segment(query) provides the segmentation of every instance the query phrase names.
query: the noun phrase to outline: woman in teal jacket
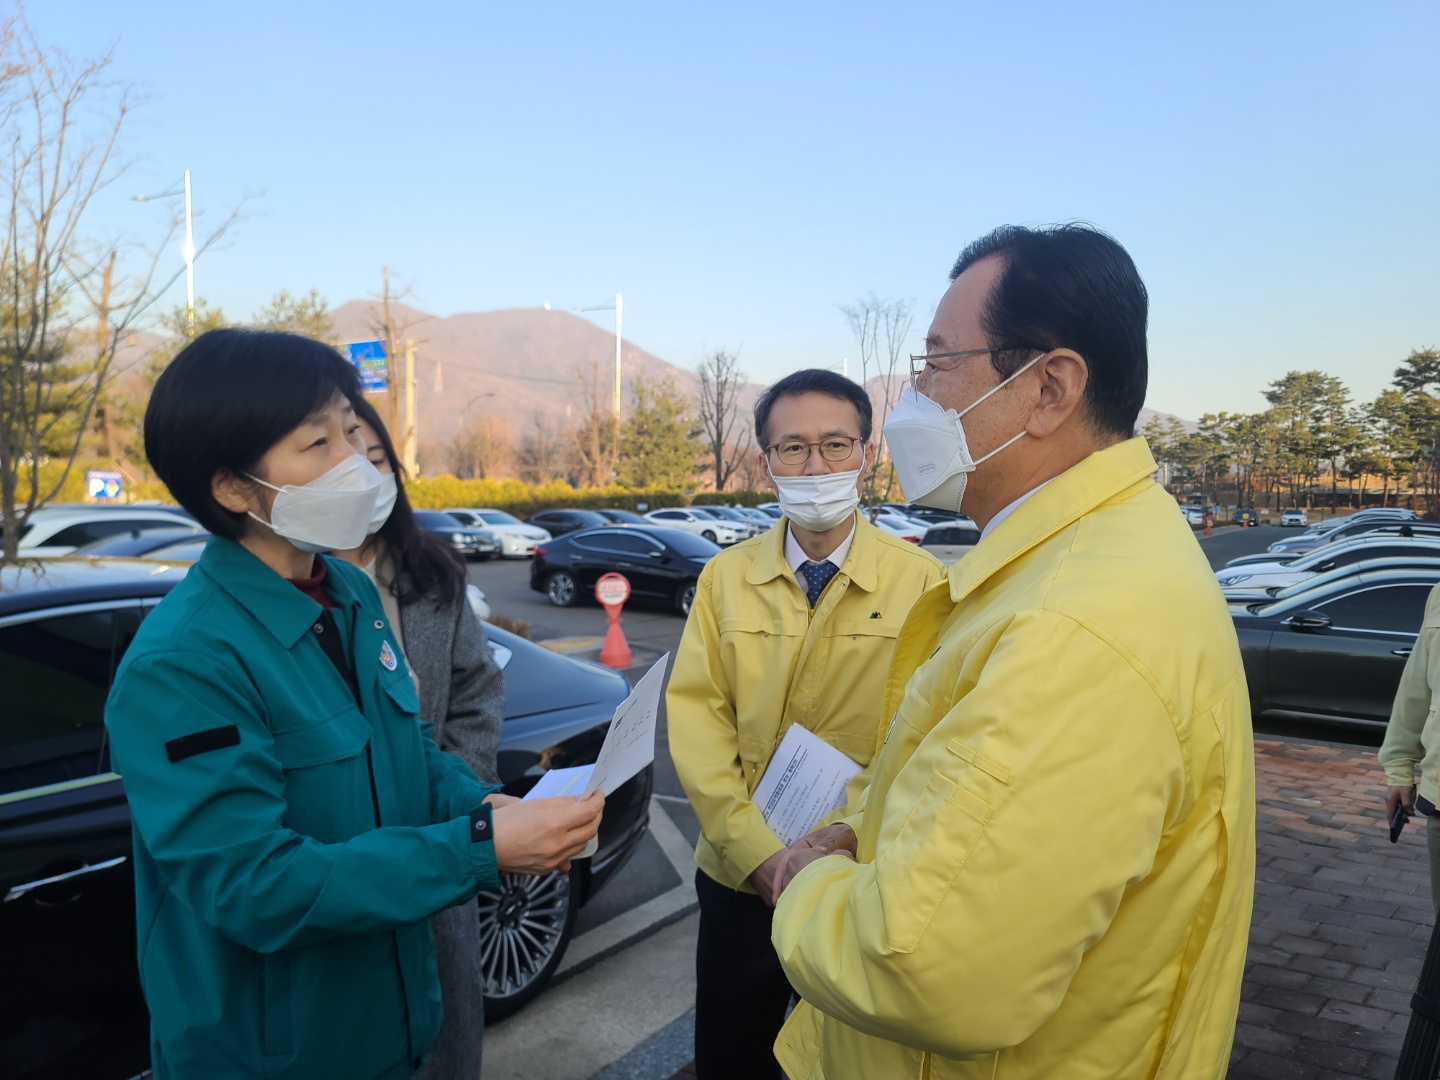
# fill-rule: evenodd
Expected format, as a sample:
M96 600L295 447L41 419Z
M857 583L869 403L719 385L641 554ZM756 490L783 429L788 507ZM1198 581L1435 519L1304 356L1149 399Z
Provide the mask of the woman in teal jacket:
M148 460L179 502L213 534L198 564L142 625L117 674L105 716L115 765L124 778L133 819L140 974L151 1016L155 1078L403 1078L420 1067L441 1023L441 1004L430 918L438 912L497 885L499 870L539 874L565 865L597 831L602 800L511 801L480 782L464 761L440 751L419 716L415 687L374 588L361 570L318 552L359 546L374 513L380 478L355 444L354 371L331 348L291 335L225 329L205 334L181 353L158 381L144 420Z

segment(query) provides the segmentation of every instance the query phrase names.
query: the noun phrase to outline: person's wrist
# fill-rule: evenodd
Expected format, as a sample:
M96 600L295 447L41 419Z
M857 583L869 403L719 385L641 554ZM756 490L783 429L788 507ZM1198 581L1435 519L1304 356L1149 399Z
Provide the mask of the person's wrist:
M470 826L469 835L472 843L492 842L494 837L494 830L492 814L492 809L489 803L481 803L470 815Z

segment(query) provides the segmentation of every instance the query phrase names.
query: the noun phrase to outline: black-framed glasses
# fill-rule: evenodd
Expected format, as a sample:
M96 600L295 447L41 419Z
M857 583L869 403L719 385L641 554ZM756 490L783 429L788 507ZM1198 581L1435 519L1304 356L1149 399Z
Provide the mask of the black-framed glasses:
M951 371L958 367L963 360L974 356L991 354L994 350L986 348L950 352L934 353L922 355L911 354L910 359L910 379L913 386L927 366L939 371ZM949 361L937 364L936 360Z
M783 441L767 447L767 452L773 452L783 464L793 466L805 464L809 460L812 450L818 448L823 459L832 463L839 463L847 460L853 455L856 444L862 441L859 437L833 436L817 442L805 442L798 440Z

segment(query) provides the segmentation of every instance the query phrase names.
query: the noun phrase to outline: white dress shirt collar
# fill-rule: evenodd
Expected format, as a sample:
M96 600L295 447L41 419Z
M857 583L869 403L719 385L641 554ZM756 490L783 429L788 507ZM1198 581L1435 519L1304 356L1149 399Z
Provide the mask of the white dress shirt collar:
M798 543L787 520L785 547L785 558L792 571L798 574L800 566L810 560ZM842 568L853 541L855 533L855 526L852 519L852 528L846 537L824 561L829 561L838 568Z
M993 517L981 531L980 537L981 541L994 530L998 525L1015 511L1021 505L1050 482L1047 480L1019 497L1006 506Z

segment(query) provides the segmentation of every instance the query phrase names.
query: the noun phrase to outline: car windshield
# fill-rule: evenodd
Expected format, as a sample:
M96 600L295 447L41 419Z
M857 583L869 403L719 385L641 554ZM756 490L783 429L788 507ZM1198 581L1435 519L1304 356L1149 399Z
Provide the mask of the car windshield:
M492 510L477 511L478 516L487 524L500 525L523 524L520 520L509 513Z
M464 523L450 514L441 511L417 510L415 514L416 521L423 527L431 530L438 529L452 530L464 527Z

